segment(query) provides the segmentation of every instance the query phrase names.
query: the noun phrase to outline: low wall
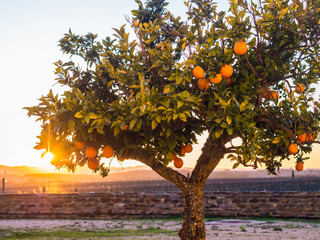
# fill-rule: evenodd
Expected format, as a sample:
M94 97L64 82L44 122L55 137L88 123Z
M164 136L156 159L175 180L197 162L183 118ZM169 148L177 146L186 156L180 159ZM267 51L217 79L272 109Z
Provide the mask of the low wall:
M97 193L75 194L0 194L0 218L83 218L98 219L119 218L140 217L148 216L163 217L175 215L180 215L183 209L183 199L181 193L174 192L170 193ZM218 217L262 217L307 218L320 219L320 192L247 192L243 193L229 192L207 192L205 195L205 214Z

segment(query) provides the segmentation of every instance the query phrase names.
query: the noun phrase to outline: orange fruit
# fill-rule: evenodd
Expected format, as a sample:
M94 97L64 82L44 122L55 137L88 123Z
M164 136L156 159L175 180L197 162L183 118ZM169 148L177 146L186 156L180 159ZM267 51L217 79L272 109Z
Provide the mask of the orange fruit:
M215 77L212 77L208 80L213 84L219 84L222 80L222 75L220 74L216 74Z
M297 137L300 142L314 141L315 140L313 135L314 134L310 132L308 133L309 134L305 133L301 135L297 135L299 136Z
M188 144L183 147L186 153L188 153L192 152L193 148L190 144Z
M170 161L174 161L174 160L176 157L172 152L172 160Z
M229 76L228 78L227 78L223 81L223 85L224 83L226 87L231 84L232 80Z
M86 142L82 141L76 141L75 140L74 145L76 148L81 150L85 148L86 144Z
M177 168L181 168L183 165L183 160L180 158L175 158L174 161L174 166Z
M242 41L238 41L234 46L234 52L238 55L244 55L247 51L247 45L246 43Z
M124 130L127 131L128 129L128 125L125 125Z
M278 92L273 90L269 90L267 93L267 99L269 100L278 101L279 97L279 96Z
M303 163L302 162L298 162L295 167L297 171L302 171L304 166L303 167Z
M209 82L206 78L202 78L198 80L198 88L203 91L206 91L209 87L210 86Z
M305 88L303 84L298 84L295 89L296 93L300 94L304 92Z
M183 147L180 152L181 155L185 155L186 153L185 148Z
M124 161L127 159L125 157L121 157L119 161L123 162Z
M85 151L85 155L89 158L95 158L97 156L98 152L96 148L92 146L88 146L90 147L87 147Z
M293 155L297 153L299 149L298 148L297 144L293 143L291 143L288 148L288 151L290 155Z
M268 97L270 93L271 90L270 89L269 87L268 90L267 88L263 95L263 99L264 98L268 99Z
M193 70L193 76L197 79L203 78L204 74L204 70L199 66L196 66Z
M220 69L220 74L224 77L228 78L229 76L230 78L233 72L233 69L231 65L228 65L227 64L223 65Z
M93 169L91 170L96 170L99 166L100 163L98 159L96 158L89 158L88 163L88 168Z
M109 145L106 145L103 149L103 153L102 153L105 158L111 158L113 156L114 152L113 148Z

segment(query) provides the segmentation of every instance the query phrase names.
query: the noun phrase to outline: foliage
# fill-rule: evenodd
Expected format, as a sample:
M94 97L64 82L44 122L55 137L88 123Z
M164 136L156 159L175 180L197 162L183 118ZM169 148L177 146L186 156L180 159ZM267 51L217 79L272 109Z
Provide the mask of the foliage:
M144 162L155 161L167 166L172 158L172 154L179 155L183 145L197 143L196 136L208 131L209 137L214 141L220 141L223 145L235 138L240 138L242 142L241 146L233 146L224 149L224 153L232 153L227 157L235 162L234 167L241 165L255 167L259 164L265 164L269 172L273 173L280 167L283 160L289 158L287 147L292 142L298 143L300 150L294 157L299 161L305 160L304 153L308 153L312 150L311 141L303 143L298 141L296 136L305 132L311 132L317 137L319 130L319 111L320 103L314 99L315 89L313 84L318 82L320 65L318 61L320 32L319 25L319 1L308 1L268 0L256 3L238 0L231 1L229 12L217 12L217 5L211 1L193 0L186 2L188 22L182 21L180 17L175 17L165 8L167 4L164 0L148 1L143 5L141 1L137 0L138 9L132 11L132 18L129 23L136 36L130 41L124 26L115 30L113 37L107 37L101 41L97 40L97 35L89 33L83 36L76 35L71 30L58 42L63 53L82 58L86 64L86 69L82 69L73 61L64 63L60 61L55 63L56 82L70 89L59 96L50 91L46 96L41 97L38 106L26 107L29 116L37 116L42 123L42 129L36 149L48 149L48 140L55 158L52 162L57 168L66 167L72 170L78 165L83 166L87 161L83 151L76 149L73 144L75 140L83 140L99 149L108 144L112 146L118 159L122 157L140 160ZM204 70L207 78L213 78L223 64L231 64L233 68L232 83L228 86L224 83L213 85L205 92L197 88L197 80L192 77L192 69L196 66L201 66ZM239 56L233 53L233 45L240 40L246 41L249 49L245 56ZM281 94L277 101L264 100L263 95L269 88ZM305 91L299 95L293 90L298 83L305 85ZM107 174L107 167L101 165L99 169L103 175Z

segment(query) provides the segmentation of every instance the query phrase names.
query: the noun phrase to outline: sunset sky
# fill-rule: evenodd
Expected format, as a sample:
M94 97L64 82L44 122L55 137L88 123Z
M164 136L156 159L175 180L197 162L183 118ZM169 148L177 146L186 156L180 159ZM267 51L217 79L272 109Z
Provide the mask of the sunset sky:
M57 45L59 40L70 28L75 33L80 35L90 32L98 34L100 38L111 36L113 27L117 28L126 23L125 15L131 16L131 10L138 7L134 0L111 1L107 0L27 0L11 0L9 1L1 1L0 6L0 77L1 81L0 102L0 120L1 132L0 147L1 151L0 158L0 165L15 166L24 165L42 167L49 167L49 161L40 158L42 151L38 151L33 148L40 130L40 123L36 123L34 118L27 118L27 111L23 107L36 105L39 97L47 94L51 87L55 93L62 92L61 88L55 84L54 67L53 63L59 60L67 61L68 57L61 53ZM184 158L186 167L193 167L202 147L204 137L200 137L198 146L194 146L194 151ZM182 19L186 19L185 12L186 8L181 0L169 0L169 9L176 15L181 15ZM320 146L315 146L310 160L305 163L305 168L320 168ZM229 168L233 165L224 159L218 167L223 168ZM220 9L227 10L226 0L217 0ZM124 161L123 166L132 166L140 163L134 161ZM285 161L284 166L290 168L294 166L294 162ZM119 166L116 160L113 166Z

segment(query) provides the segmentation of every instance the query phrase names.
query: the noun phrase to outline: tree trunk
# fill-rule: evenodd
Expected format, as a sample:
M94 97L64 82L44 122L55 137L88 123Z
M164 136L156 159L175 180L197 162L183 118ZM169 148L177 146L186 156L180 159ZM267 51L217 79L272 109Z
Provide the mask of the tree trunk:
M206 232L205 231L204 217L203 196L203 186L196 186L189 184L189 189L183 192L184 198L184 210L182 214L183 219L182 226L179 232L179 235L182 240L200 240L205 239Z

